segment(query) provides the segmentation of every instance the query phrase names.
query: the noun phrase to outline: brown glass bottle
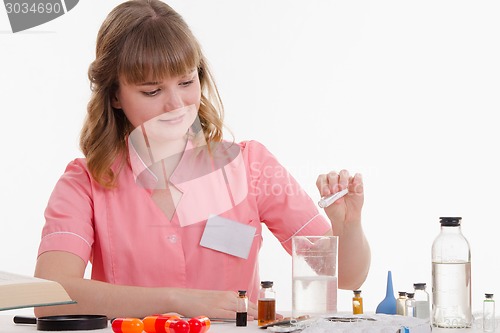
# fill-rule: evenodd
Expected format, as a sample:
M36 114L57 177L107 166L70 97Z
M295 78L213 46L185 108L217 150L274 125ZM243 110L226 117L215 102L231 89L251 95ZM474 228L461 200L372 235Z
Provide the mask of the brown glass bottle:
M238 293L237 307L236 316L236 326L247 326L247 319L248 303L248 299L246 295L246 291L242 290L239 290Z
M261 288L259 293L258 306L258 326L262 326L275 321L276 319L276 295L274 290L272 289L273 283L272 281L261 281Z
M363 314L363 299L361 296L361 290L354 290L353 293L354 293L354 297L352 298L353 314Z

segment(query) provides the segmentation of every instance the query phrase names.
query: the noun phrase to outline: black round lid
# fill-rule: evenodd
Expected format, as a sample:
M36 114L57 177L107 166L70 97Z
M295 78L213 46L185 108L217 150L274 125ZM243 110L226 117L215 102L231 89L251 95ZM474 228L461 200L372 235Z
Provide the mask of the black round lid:
M413 298L414 297L414 293L406 293L407 297L409 298Z
M461 220L463 218L459 217L440 217L440 220L441 226L449 226L453 227L456 226L460 226Z
M273 281L261 281L261 286L264 288L269 288L273 286Z
M398 294L399 292L399 296L406 296L407 293L403 291L399 291Z
M493 298L493 296L494 294L489 293L485 293L485 297L488 298Z
M414 288L417 289L425 289L426 285L426 283L414 283Z
M37 330L42 331L63 331L86 330L93 330L105 328L108 326L108 318L103 315L61 315L59 316L53 316L39 317L37 320Z
M238 295L241 296L245 296L246 294L246 290L238 290Z

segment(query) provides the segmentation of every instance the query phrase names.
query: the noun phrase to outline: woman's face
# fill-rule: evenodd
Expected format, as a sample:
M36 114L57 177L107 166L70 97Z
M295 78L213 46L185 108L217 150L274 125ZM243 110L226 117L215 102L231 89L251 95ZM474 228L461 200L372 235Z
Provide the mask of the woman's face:
M187 74L163 79L161 82L144 82L136 84L130 84L125 82L120 78L119 83L119 87L112 101L112 106L117 109L122 109L128 119L133 126L135 128L149 121L149 125L160 126L166 130L165 132L185 134L196 118L200 103L201 93L201 89L197 70L196 69Z

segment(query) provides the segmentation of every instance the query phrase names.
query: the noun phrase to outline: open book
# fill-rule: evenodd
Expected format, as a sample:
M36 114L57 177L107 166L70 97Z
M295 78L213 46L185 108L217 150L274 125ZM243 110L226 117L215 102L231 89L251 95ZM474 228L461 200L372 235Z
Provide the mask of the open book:
M54 281L4 272L0 270L0 310L7 310L19 308L43 306L75 303L69 296L61 284Z

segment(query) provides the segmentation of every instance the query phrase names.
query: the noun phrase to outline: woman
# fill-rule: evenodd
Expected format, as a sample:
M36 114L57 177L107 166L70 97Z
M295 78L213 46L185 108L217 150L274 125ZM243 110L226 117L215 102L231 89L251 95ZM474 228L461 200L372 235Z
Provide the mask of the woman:
M247 290L250 300L249 316L257 317L255 302L259 286L258 253L262 241L261 232L264 222L290 254L292 235L339 235L339 288L356 289L365 281L370 261L370 251L361 226L361 210L363 202L363 183L360 175L350 176L346 170L320 175L316 185L323 196L348 188L349 194L324 210L331 221L320 215L312 201L265 147L254 141L235 143L223 140L222 103L199 44L180 15L163 2L156 0L132 0L119 5L108 15L97 36L96 58L89 68L92 94L80 142L85 158L72 161L56 185L48 204L35 275L60 282L78 304L35 309L37 316L66 313L99 313L109 317L128 316L141 317L155 313L176 312L186 316L235 317L237 290ZM83 278L88 261L92 262L92 279Z

